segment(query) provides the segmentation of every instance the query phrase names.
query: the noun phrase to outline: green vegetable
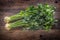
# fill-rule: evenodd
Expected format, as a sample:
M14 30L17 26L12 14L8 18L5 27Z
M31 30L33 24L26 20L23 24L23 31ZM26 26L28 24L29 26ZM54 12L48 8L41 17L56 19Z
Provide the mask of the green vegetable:
M7 17L4 18L4 20L7 24L8 23L12 21L12 22L19 19L22 19L24 14L23 15L24 11L20 11L20 13L18 13L18 14Z
M25 28L25 29L34 30L42 29L47 30L51 29L52 25L54 25L55 21L54 14L53 14L55 9L52 5L44 4L38 4L37 7L32 6L28 7L25 11L23 11L18 14L11 16L10 17L11 20L9 21L17 20L17 21L9 24L11 28L18 27L18 26L21 27L21 26ZM19 20L16 19L21 19Z
M12 23L8 23L4 26L8 29L9 29L17 27L28 27L30 25L26 24L28 23L23 20L19 20L17 21Z

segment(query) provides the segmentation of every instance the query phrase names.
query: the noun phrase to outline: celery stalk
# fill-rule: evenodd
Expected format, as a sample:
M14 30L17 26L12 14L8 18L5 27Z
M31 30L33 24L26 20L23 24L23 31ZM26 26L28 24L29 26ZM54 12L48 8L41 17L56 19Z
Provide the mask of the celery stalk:
M23 18L23 15L24 11L21 11L21 12L17 14L12 16L6 17L4 19L5 22L8 23L12 21L17 20Z
M19 27L23 27L21 26L25 27L28 27L29 26L28 23L24 22L22 21L24 20L18 20L18 21L11 23L5 25L6 28L9 29Z

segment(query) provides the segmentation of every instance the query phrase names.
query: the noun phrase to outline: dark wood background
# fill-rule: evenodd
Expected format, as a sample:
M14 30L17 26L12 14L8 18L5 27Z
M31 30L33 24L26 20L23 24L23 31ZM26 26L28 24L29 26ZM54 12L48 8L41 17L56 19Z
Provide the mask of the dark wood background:
M60 30L59 29L60 29L60 0L0 0L0 38L1 40L59 40L60 37ZM5 30L5 28L4 28L4 22L3 19L5 16L10 16L10 15L13 15L19 12L20 10L23 10L26 9L27 7L31 5L35 5L36 6L38 3L42 3L42 4L47 3L51 5L54 5L56 8L55 14L54 17L59 20L58 23L53 28L54 30L52 30L48 32L42 31L41 30L38 30L38 31L33 31L33 32L32 31L24 31L24 32L21 32L20 30L11 30L11 31L7 31L7 30ZM42 35L43 35L43 36ZM41 38L42 37L42 38Z

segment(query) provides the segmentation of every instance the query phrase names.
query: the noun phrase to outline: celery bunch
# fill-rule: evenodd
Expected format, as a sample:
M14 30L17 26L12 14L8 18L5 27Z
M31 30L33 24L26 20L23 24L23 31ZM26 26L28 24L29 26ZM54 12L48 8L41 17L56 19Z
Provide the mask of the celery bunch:
M31 6L26 9L27 10L22 11L19 13L15 15L9 17L9 21L8 19L7 23L9 23L9 27L10 28L20 27L24 27L25 29L34 30L43 29L47 30L51 29L52 25L54 25L55 21L54 14L53 14L55 9L52 5L44 4L38 4L37 7ZM16 20L18 21L16 21L12 23L10 23L8 22L13 21ZM5 20L7 20L6 18ZM17 19L21 19L19 20Z

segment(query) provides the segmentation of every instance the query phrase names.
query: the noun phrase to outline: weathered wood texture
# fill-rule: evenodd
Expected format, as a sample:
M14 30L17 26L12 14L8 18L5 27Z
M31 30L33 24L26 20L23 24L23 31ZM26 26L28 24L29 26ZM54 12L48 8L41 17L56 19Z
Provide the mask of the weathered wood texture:
M0 33L0 40L60 40L60 31L58 30L51 30L48 32L43 30L33 31L24 31L16 30L12 31L13 30L5 32Z
M31 5L35 5L35 6L39 3L44 3L42 4L47 3L51 5L54 5L56 8L56 12L54 17L59 20L56 26L56 27L53 28L60 29L60 1L58 0L0 0L0 40L59 40L60 38L60 31L58 30L52 30L48 32L39 30L40 31L32 31L34 32L30 31L27 31L23 32L25 31L16 30L6 31L4 27L4 23L3 19L6 15L7 16L13 15L17 13L21 10L23 10L27 8L27 7Z

